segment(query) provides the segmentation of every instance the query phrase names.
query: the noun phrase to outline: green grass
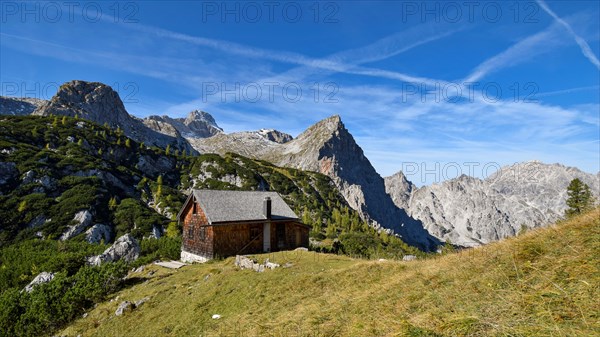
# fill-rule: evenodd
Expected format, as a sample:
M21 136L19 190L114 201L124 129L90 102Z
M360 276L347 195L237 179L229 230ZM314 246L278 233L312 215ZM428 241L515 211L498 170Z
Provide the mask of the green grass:
M591 336L600 334L600 274L598 260L600 253L600 208L592 212L548 228L530 231L517 237L483 247L414 262L384 261L370 261L312 252L283 252L259 256L280 263L292 263L291 267L259 273L237 270L233 258L185 267L179 270L170 270L150 265L143 273L131 275L141 283L115 294L115 300L101 304L57 335L108 336L432 336ZM119 303L125 300L135 301L150 296L149 301L134 311L119 317L113 315ZM223 317L217 320L211 318L214 313Z

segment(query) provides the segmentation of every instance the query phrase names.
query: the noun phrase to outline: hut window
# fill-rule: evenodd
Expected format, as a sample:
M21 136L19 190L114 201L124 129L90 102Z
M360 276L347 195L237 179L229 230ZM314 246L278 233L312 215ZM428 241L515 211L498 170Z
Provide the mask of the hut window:
M189 239L193 239L193 234L194 234L193 230L193 226L190 225L188 228L187 233L189 235L187 235Z
M196 215L197 213L197 203L195 202L193 202L193 207L192 214Z
M204 227L200 227L200 231L199 236L200 236L200 240L205 240L206 236L206 227L202 226Z

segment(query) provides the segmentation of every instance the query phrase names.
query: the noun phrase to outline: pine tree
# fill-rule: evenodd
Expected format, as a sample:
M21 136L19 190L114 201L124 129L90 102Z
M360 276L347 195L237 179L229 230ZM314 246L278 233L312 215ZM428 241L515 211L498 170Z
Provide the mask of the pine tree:
M109 201L108 206L109 209L112 210L116 209L117 205L117 202L116 197L113 196Z
M302 217L302 222L305 224L310 224L312 222L311 219L310 213L306 207L305 206Z
M24 200L19 204L18 211L18 212L22 213L23 212L27 209L27 204L26 200Z
M66 125L67 121L67 117L65 116L63 116L62 121L61 120L62 125Z
M128 148L132 147L131 146L131 141L128 137L125 142L125 146Z
M568 198L566 202L569 208L565 212L566 216L569 217L582 213L591 208L593 203L591 191L588 185L582 182L580 179L576 178L571 181L567 189Z
M165 154L168 155L170 154L170 145L167 145L166 149L165 150Z

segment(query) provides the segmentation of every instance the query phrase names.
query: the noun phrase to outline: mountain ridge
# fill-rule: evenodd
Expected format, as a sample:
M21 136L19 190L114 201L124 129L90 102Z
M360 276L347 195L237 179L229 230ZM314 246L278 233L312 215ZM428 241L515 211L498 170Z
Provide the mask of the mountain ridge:
M405 208L410 215L422 221L429 232L442 241L449 240L455 244L463 246L476 246L516 235L519 231L547 225L561 219L566 209L567 187L572 179L579 178L590 187L595 198L600 197L600 176L584 172L574 167L570 167L560 164L547 164L534 160L505 166L485 179L481 179L464 175L442 182L418 188L407 180L401 171L385 179L387 191L398 206Z

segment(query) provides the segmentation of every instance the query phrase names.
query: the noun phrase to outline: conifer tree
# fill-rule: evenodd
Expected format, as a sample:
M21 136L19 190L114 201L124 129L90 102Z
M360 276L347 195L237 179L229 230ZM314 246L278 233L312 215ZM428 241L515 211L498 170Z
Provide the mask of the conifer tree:
M591 190L587 184L583 183L580 179L576 178L571 181L567 189L568 197L566 203L569 208L565 212L566 216L569 217L582 213L591 208L593 203Z

